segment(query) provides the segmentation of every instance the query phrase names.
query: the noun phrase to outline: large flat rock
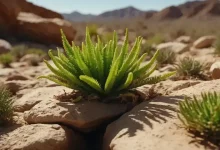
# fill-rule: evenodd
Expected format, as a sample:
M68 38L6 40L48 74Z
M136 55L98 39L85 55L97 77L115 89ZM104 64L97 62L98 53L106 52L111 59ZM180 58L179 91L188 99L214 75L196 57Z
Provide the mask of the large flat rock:
M31 124L36 123L60 123L71 126L78 129L78 130L85 131L90 131L95 129L104 123L108 123L110 121L114 118L123 114L127 109L126 105L122 104L106 104L98 102L93 102L85 101L77 103L66 102L62 102L54 100L47 100L45 99L36 105L31 109L29 111L25 111L24 116L25 121Z
M49 125L41 124L36 124L34 125L26 125L21 127L15 128L13 127L5 129L0 130L0 149L3 150L83 150L84 144L81 136L66 127L58 125L58 124Z
M104 140L103 149L106 150L156 150L164 149L175 150L200 150L215 149L219 149L219 147L216 147L207 142L201 143L202 139L198 138L187 132L183 125L178 118L177 113L179 108L178 103L184 99L185 95L186 96L190 97L194 95L196 96L200 96L202 92L214 92L212 91L220 92L220 80L215 80L211 81L205 81L195 85L189 87L174 91L167 96L163 96L157 97L152 100L148 102L144 102L137 106L133 108L133 110L125 114L117 120L108 126L104 136Z

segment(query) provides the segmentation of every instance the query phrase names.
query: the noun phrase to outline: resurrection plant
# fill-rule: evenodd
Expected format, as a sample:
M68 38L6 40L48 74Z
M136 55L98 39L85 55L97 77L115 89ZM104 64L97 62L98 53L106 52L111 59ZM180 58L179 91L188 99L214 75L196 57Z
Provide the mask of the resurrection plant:
M129 50L128 37L128 32L126 29L126 37L122 46L118 45L117 36L115 31L113 35L113 39L106 43L102 42L98 36L98 42L94 44L91 39L88 28L86 30L86 36L85 43L82 43L81 48L73 44L73 41L71 46L65 36L62 30L61 30L63 46L65 50L65 54L61 53L58 48L58 56L54 56L51 50L49 51L49 55L53 62L55 66L53 66L46 61L45 62L48 67L53 73L49 75L38 77L41 78L45 78L57 83L58 84L88 94L96 95L100 97L115 96L121 93L145 84L153 84L166 79L176 73L172 72L159 76L153 77L149 77L154 71L156 67L156 59L159 53L159 51L156 52L152 58L146 65L142 66L140 64L145 58L147 54L146 53L139 57L140 48L142 39L141 37L136 38L135 43L131 50Z
M189 100L189 98L185 98L185 101L181 102L179 106L180 108L180 112L178 116L179 118L186 127L191 131L198 132L202 134L203 135L216 135L220 133L220 95L215 92L211 93L202 93L201 95L201 99L198 100L194 95L193 100Z

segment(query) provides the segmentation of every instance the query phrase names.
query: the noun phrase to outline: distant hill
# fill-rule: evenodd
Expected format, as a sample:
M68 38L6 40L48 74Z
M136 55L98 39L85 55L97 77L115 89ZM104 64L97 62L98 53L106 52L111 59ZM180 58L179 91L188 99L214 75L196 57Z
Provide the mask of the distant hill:
M75 11L69 14L65 13L62 14L64 18L71 21L80 22L85 21L89 21L95 18L96 16L97 15L87 14L83 14L79 12Z
M154 13L154 17L156 17L156 18L161 20L168 19L175 19L179 18L183 16L183 14L179 8L174 6L169 6L171 7L168 7L155 14Z
M131 18L135 17L144 16L146 12L146 11L145 11L142 11L134 7L130 6L129 7L118 9L110 11L107 11L98 15L87 14L83 14L75 11L69 14L63 14L64 18L68 20L77 22L82 21L100 20L118 19ZM151 12L156 12L154 11L147 11L148 12L153 13Z
M195 1L189 1L180 5L176 6L170 6L159 11L158 12L153 10L143 11L131 6L124 8L104 12L104 13L98 15L86 14L81 14L80 12L76 12L76 11L69 14L63 14L64 18L68 20L77 22L82 21L95 21L102 20L123 19L128 19L138 17L143 17L146 19L152 19L150 18L162 20L173 19L177 19L183 17L189 18L194 17L220 16L220 0L197 0Z
M138 10L137 8L130 6L125 8L109 11L105 12L99 15L98 16L98 17L107 18L130 18L134 17L143 16L145 13L145 11Z
M216 16L220 16L220 1L218 0L202 0L198 1L190 1L185 3L178 6L170 6L164 9L153 15L153 18L156 19L164 20L167 19L177 19L183 17L189 18L196 17L207 17Z
M187 2L183 4L178 6L182 12L184 16L189 18L190 17L201 16L199 17L204 16L210 15L213 16L220 16L220 1L218 0L207 0L205 1L195 1Z

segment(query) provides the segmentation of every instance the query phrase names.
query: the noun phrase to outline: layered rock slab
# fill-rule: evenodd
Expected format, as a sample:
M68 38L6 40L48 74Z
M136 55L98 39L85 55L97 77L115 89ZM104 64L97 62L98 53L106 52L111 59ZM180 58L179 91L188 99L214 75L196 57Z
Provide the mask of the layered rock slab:
M83 140L81 136L70 129L66 128L68 127L61 126L57 124L50 125L40 124L37 124L33 125L27 125L20 127L16 128L12 127L7 129L1 130L0 131L0 149L3 150L55 150L84 150L84 145Z

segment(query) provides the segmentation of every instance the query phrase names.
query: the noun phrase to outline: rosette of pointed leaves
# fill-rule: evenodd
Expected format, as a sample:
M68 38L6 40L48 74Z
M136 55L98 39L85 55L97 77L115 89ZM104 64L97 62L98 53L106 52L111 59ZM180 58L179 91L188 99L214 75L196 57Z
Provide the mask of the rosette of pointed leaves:
M106 43L102 42L98 36L98 42L94 44L91 39L88 28L86 30L86 36L85 43L82 43L81 47L77 46L72 42L72 45L68 42L62 30L61 30L63 46L65 50L65 54L58 51L58 56L54 56L51 50L49 51L49 55L53 62L54 66L45 60L47 67L54 73L49 75L38 77L41 78L45 78L64 86L89 94L95 94L99 96L105 96L114 95L127 90L132 89L145 84L150 84L158 82L166 79L174 74L174 72L168 73L160 76L154 77L148 77L153 73L156 68L156 59L158 55L159 51L157 51L149 62L141 67L141 63L147 55L146 53L139 57L140 49L142 38L140 37L136 38L135 44L129 51L128 36L128 31L126 31L126 37L122 46L118 45L117 36L115 31L113 35L113 39Z
M198 99L194 96L193 100L189 100L189 98L185 98L185 101L181 102L179 106L180 106L180 112L178 115L179 118L186 127L191 131L199 132L204 135L216 135L220 133L220 95L215 92L211 93L202 93L201 95L201 99Z

